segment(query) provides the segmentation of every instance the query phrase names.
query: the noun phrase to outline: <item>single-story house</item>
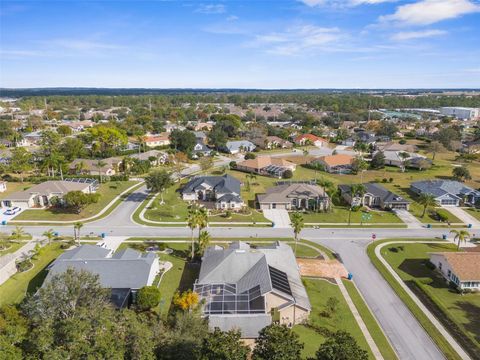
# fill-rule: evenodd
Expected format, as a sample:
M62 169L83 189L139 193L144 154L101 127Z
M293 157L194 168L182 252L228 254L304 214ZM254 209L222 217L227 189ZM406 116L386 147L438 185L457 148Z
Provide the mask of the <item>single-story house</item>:
M199 176L195 177L186 184L181 191L182 199L188 201L200 201L213 204L216 209L222 209L239 210L246 206L241 198L240 181L227 174L222 176Z
M207 156L211 154L212 150L212 149L207 146L204 142L197 141L193 149L193 154L197 156L200 154Z
M144 161L147 160L151 160L149 159L154 158L157 160L151 161L152 165L154 165L163 164L167 162L168 158L168 154L163 151L157 150L151 150L141 153L137 153L130 155L130 157L136 159Z
M223 331L239 329L243 339L252 341L257 338L260 330L274 322L291 326L305 321L308 317L311 310L311 305L305 288L302 282L294 254L290 246L282 242L277 242L272 245L252 247L244 242L235 242L225 249L217 245L207 248L202 260L199 276L194 285L194 291L199 294L202 306L202 313L208 320L210 329L218 328Z
M253 151L256 147L253 143L247 140L240 140L238 141L228 141L225 146L222 150L228 153L232 154L236 154L242 152L249 152Z
M5 181L0 181L0 192L5 192L7 189L7 182Z
M265 194L259 194L256 196L259 209L275 209L324 211L330 207L330 198L323 188L317 185L306 183L286 182L271 188L267 189Z
M64 121L63 120L62 125L65 125L71 128L73 132L80 132L87 128L93 127L96 124L92 121L88 120L83 120L81 121Z
M236 169L241 171L263 175L271 176L282 177L285 171L289 170L293 172L296 168L296 164L281 158L279 158L268 156L259 156L258 158L245 160L237 163Z
M345 184L338 186L341 195L348 204L352 206L357 206L364 205L372 208L389 209L403 209L408 210L409 208L410 202L398 195L386 189L381 185L374 183L365 183L366 193L360 198L356 193L352 198L351 187L353 186Z
M411 144L402 144L391 142L388 142L384 143L377 143L376 145L376 149L382 151L394 151L401 152L414 153L417 151L417 147L415 145Z
M119 171L123 158L121 157L113 157L109 158L96 160L92 159L75 159L69 166L69 172L72 174L101 175L110 176L114 175Z
M194 130L196 131L200 131L205 130L210 131L213 127L213 123L199 122L195 125Z
M316 163L321 165L324 167L325 171L330 173L345 174L351 173L352 169L352 165L355 158L352 156L345 154L337 154L333 155L322 156L313 160L312 163Z
M318 147L326 146L329 142L327 140L319 137L312 134L300 134L294 138L294 143L300 146L310 145L308 144L314 145Z
M270 149L281 148L283 149L288 148L292 148L293 144L289 141L276 136L268 136L264 137L261 137L257 138L253 141L256 146L263 149Z
M59 181L52 180L35 185L24 191L19 191L6 195L1 201L3 207L19 207L23 209L38 207L47 207L51 205L50 200L55 197L61 198L70 191L80 191L84 193L92 193L96 191L96 184L89 182Z
M166 132L163 133L154 135L147 136L144 138L144 142L147 147L151 147L166 146L170 144L169 134Z
M152 285L155 278L160 270L159 260L157 256L154 252L149 252L145 254L129 248L113 253L112 250L95 245L86 244L63 253L48 267L48 274L45 280L44 284L51 280L54 275L65 272L69 267L79 271L84 270L99 276L99 281L102 287L112 289L111 300L114 305L120 308L129 306L132 302L134 298L134 294L142 287Z
M407 167L421 169L425 167L429 167L432 163L432 161L424 156L414 153L403 151L388 150L383 152L385 159L385 165L395 166L400 168ZM403 158L404 154L409 156Z
M470 154L480 154L480 139L476 139L476 140L466 142L462 145L464 145L463 152Z
M460 290L480 291L480 252L439 252L430 254L430 262L435 266L437 271L449 282L454 284Z
M417 195L426 194L430 194L434 196L439 205L447 205L460 206L462 202L467 205L476 206L480 201L480 191L471 188L458 181L446 180L426 180L411 183L410 189Z
M206 144L207 142L207 135L202 131L194 131L195 138L198 144L199 143Z

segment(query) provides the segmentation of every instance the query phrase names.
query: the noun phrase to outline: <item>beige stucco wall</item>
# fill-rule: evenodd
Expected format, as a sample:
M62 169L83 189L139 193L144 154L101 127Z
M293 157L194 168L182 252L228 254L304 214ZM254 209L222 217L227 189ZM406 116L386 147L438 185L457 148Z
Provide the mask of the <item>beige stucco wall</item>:
M301 322L307 318L309 314L309 312L295 305L292 305L283 309L279 310L281 324L290 325ZM268 293L265 297L266 303L266 308L269 312L272 309L277 308L289 301L277 295L272 293Z

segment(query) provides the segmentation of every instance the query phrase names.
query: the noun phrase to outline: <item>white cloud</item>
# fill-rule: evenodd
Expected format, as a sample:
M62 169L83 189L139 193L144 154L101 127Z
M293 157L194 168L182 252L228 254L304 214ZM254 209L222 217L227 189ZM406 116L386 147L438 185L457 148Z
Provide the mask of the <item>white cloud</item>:
M415 25L429 25L441 21L458 17L463 15L480 11L480 6L469 0L422 0L417 2L400 6L396 10L394 14L379 17L381 22L385 22L392 21L397 23Z
M431 29L433 30L413 31L400 32L396 34L394 34L391 38L392 40L399 41L403 41L415 39L426 38L437 36L439 36L447 34L447 32L443 30L439 30Z
M345 6L355 6L367 4L365 5L371 5L383 3L388 2L395 2L399 0L298 0L308 6L313 7L326 5Z
M226 20L229 21L235 21L239 19L239 17L234 15L231 15L227 17Z
M325 28L312 25L291 27L284 32L274 33L270 33L256 36L254 41L249 45L256 47L260 47L265 49L269 53L280 55L298 55L303 52L322 49L327 45L335 42L344 36L343 35L338 28Z
M202 4L194 11L196 12L206 14L218 14L225 13L226 9L225 5L221 4Z

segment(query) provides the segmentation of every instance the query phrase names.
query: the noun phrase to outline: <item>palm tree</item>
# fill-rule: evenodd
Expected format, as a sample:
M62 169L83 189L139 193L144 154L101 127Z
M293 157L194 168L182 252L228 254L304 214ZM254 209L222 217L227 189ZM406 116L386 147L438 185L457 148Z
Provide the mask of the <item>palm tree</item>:
M401 168L402 172L405 172L407 164L408 159L410 158L410 154L406 152L401 152L397 155L399 156L401 160L402 166Z
M454 241L458 239L457 247L457 251L459 248L461 243L462 243L466 242L467 238L470 238L470 234L468 231L464 230L451 230L450 232L451 234L455 234L454 239Z
M435 206L437 203L435 198L432 194L422 193L417 200L418 203L422 205L423 205L423 212L421 217L423 218L425 215L427 208L431 206Z
M364 203L364 196L366 192L367 191L365 186L362 184L353 184L351 187L351 191L352 201L354 197L359 197L360 199L360 203L363 207Z
M46 231L41 235L43 236L48 240L48 244L50 245L52 241L55 237L55 233L54 233L53 229L50 229Z
M102 183L102 173L101 168L107 165L107 163L101 160L99 160L93 164L97 168L100 179L100 183Z
M204 207L200 207L198 210L198 220L197 225L199 233L199 237L200 236L200 232L206 227L208 226L208 212L206 208Z
M197 227L199 222L198 209L198 205L194 204L193 204L189 207L187 215L187 226L190 228L191 232L191 258L193 262L194 256L194 231Z
M295 240L295 247L294 252L296 256L298 237L298 236L304 226L304 220L302 215L298 212L294 212L291 216L291 224L293 228Z
M74 241L77 241L77 245L80 246L80 231L83 226L83 224L82 222L78 222L74 224Z
M26 234L22 227L21 227L17 225L13 231L12 230L11 237L9 237L13 240L18 242L23 239L23 238Z
M207 230L206 232L206 230L200 232L198 242L199 240L199 255L202 256L203 256L204 253L211 240L211 237Z
M245 190L250 191L250 180L252 180L256 179L256 175L252 173L250 173L246 175L247 183L247 189Z

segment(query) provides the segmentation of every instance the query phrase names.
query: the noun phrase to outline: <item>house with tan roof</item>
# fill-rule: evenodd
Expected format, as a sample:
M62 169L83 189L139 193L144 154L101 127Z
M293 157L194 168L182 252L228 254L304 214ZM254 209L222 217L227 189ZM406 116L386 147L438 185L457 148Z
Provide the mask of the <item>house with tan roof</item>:
M80 181L47 181L33 186L27 190L14 192L6 196L1 202L3 207L19 207L23 209L28 208L41 208L50 206L52 197L61 198L70 191L80 191L84 193L92 193L96 191L97 184L90 182L79 182L84 179L77 179Z
M293 147L293 144L289 141L276 136L267 136L265 137L260 137L253 140L253 143L257 146L262 149L269 149L267 150L279 148L284 149Z
M170 144L169 134L166 132L158 134L147 136L144 139L145 145L149 147L166 146Z
M297 145L301 146L310 145L308 144L314 145L318 147L326 146L328 143L328 141L315 135L311 134L300 134L294 138L294 143Z
M340 174L346 174L351 173L352 169L352 165L355 158L353 156L344 154L337 154L333 155L329 155L320 157L312 161L312 163L317 164L323 166L326 172Z
M261 156L254 159L250 159L242 161L237 163L236 169L240 171L262 175L279 177L283 177L284 172L288 170L293 172L296 168L296 164L281 158L277 158L269 156Z
M267 189L266 194L258 194L256 198L259 209L274 209L297 210L301 210L322 211L327 210L330 206L330 199L324 188L317 185L304 182L279 182L277 186Z
M453 284L460 290L480 291L480 252L439 252L430 254L430 262L435 266L437 270L448 282Z

